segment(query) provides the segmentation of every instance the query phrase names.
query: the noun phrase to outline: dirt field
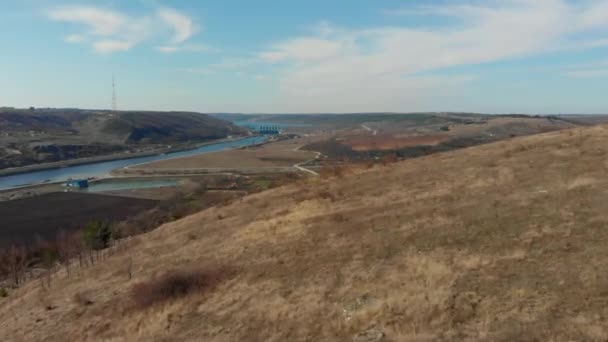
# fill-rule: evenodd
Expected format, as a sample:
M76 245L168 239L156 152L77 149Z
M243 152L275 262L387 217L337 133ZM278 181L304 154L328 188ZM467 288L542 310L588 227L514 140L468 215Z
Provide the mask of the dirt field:
M211 208L136 238L130 250L121 252L69 279L59 273L49 291L40 288L39 282L31 282L0 301L0 341L60 341L110 340L114 341L437 341L532 341L607 340L608 236L608 177L608 127L595 127L554 132L443 153L346 175L339 179L310 178L306 181L253 195L228 205ZM132 292L136 284L150 282L166 272L199 269L231 269L214 287L143 308L137 307ZM133 280L127 276L129 260L133 260ZM379 337L366 340L362 336Z
M575 127L575 125L559 120L560 121L544 118L522 118L498 117L486 121L482 124L473 124L465 125L463 124L450 126L450 130L448 134L453 137L466 137L484 135L495 135L501 137L517 136L540 133L562 129Z
M400 160L467 147L523 136L565 129L574 128L575 124L563 120L550 117L508 116L477 115L463 116L445 114L437 115L445 121L433 122L427 125L416 125L411 123L398 121L393 123L381 122L368 123L352 129L345 129L334 132L334 137L307 145L304 149L309 149L320 152L331 160L367 161L381 158L388 153L394 153Z
M91 221L100 220L119 221L152 207L158 202L151 200L78 193L68 193L58 192L17 200L0 202L0 247L14 241L25 242L33 242L37 236L50 239L55 238L58 231L62 229L67 231L82 228Z
M295 151L295 149L309 142L313 138L300 138L265 144L259 147L235 150L231 150L204 154L183 158L173 159L156 162L132 167L133 170L165 170L186 169L209 168L241 168L290 167L295 164L314 158L315 153L307 151Z

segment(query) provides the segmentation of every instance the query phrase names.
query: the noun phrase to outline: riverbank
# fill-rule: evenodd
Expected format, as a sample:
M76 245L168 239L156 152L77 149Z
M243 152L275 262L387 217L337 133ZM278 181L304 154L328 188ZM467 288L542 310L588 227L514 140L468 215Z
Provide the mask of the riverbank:
M236 141L247 138L248 137L241 136L216 140L189 145L176 146L148 151L133 153L123 153L92 157L74 159L55 162L45 163L5 169L0 170L0 177L20 174L37 171L42 171L74 166L91 164L101 162L105 162L138 158L192 150L208 145Z
M314 152L299 150L300 147L320 138L318 137L293 137L276 140L270 140L260 144L252 145L236 149L172 159L132 165L122 169L114 170L113 175L184 175L214 173L232 173L247 174L293 172L299 171L294 166L313 159L317 156Z
M223 139L220 141L198 144L199 147L187 150L156 155L124 159L91 163L84 165L77 165L46 170L35 171L0 177L0 189L13 189L28 185L46 184L64 181L71 178L76 179L83 179L102 178L110 176L112 170L120 169L126 166L143 163L207 153L228 149L232 149L259 143L265 137L253 136L239 138Z

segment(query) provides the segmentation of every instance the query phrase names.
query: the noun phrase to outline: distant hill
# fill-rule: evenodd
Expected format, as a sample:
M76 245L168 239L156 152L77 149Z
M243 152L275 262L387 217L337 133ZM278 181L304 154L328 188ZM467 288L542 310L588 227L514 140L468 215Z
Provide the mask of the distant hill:
M226 121L204 114L188 112L123 112L114 116L106 122L102 129L106 134L122 134L126 137L125 142L130 143L140 143L144 142L157 143L193 141L220 139L232 134L244 134L244 130Z
M230 135L245 135L247 131L227 121L204 114L191 112L122 111L117 113L101 110L65 109L26 109L0 108L0 168L28 165L43 162L95 156L137 149L148 149L158 145L172 145L210 141L224 138Z

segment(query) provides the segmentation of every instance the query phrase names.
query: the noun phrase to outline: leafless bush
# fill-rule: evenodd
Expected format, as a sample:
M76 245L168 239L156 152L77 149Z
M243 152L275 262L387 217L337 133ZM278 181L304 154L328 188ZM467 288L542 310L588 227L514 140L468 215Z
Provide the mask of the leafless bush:
M79 292L74 295L73 299L74 303L75 303L81 306L88 306L94 304L94 302L91 297L92 297L91 293L87 292Z
M319 174L322 179L327 179L333 176L333 167L324 167L319 170Z
M383 165L384 166L394 163L398 161L398 158L396 154L394 153L390 153L382 157L381 161Z
M332 193L327 189L322 189L317 192L317 196L323 199L328 199L332 202L334 202L336 199L335 195Z
M216 269L198 269L174 271L167 273L162 276L153 278L145 282L134 285L131 292L131 296L137 308L142 309L149 307L153 305L196 293L203 293L214 288L232 272L225 268L218 268Z
M56 244L58 260L65 268L67 277L70 277L71 271L71 263L74 258L79 257L79 261L83 259L79 256L83 253L84 247L84 240L81 232L77 231L77 232L68 233L62 230L58 234L56 240Z
M347 221L347 218L343 215L345 214L339 213L335 213L330 216L331 220L335 222L340 223Z
M21 245L13 245L3 250L0 255L0 267L2 267L0 274L7 276L11 279L14 286L18 286L24 279L28 258L28 254L25 248Z
M345 166L339 165L335 166L332 166L324 167L320 169L319 173L322 179L326 179L334 177L337 178L341 178L345 175L347 170Z
M346 173L347 169L343 166L336 166L334 167L333 168L333 175L337 178L343 178Z

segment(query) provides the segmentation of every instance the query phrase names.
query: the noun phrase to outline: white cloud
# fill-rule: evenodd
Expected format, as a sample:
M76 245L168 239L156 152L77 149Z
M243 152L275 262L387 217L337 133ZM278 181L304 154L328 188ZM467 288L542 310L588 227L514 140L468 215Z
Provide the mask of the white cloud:
M178 44L187 40L194 34L196 30L196 26L191 18L173 9L167 8L160 8L158 12L159 17L174 30L174 34L173 41Z
M337 29L330 23L329 22L324 20L318 23L312 28L313 32L315 32L322 37L328 36L329 35L335 33Z
M608 23L608 1L602 0L596 0L592 3L593 5L583 10L581 21L580 25L584 28L588 28L605 27Z
M100 9L92 7L84 7L78 6L76 7L63 7L54 9L48 13L49 18L53 20L67 22L80 23L91 27L94 33L99 35L106 36L117 33L125 24L128 21L126 17L119 13L107 10Z
M65 42L70 43L81 43L86 41L87 39L88 38L84 35L77 34L73 34L65 37Z
M233 71L238 70L255 67L255 66L260 64L261 60L257 58L248 57L238 58L231 57L227 57L219 61L220 62L210 64L208 67L215 70Z
M299 62L303 62L320 61L335 56L339 53L347 49L349 44L345 41L314 38L297 38L292 40L276 45L273 50L261 53L260 57L264 60L271 62L279 62L287 60L291 60Z
M312 110L350 109L365 110L412 110L424 97L434 106L438 105L434 96L426 96L427 92L439 94L457 94L462 86L473 79L470 75L416 76L428 72L435 72L445 68L478 64L524 57L544 53L552 53L565 49L585 49L602 46L608 34L608 20L601 19L608 15L607 1L588 1L581 4L573 4L565 0L502 0L498 1L469 1L465 4L417 7L400 10L400 15L438 15L452 18L437 26L417 26L405 25L410 21L404 17L404 26L376 27L360 29L336 28L325 22L314 35L292 38L273 45L259 54L261 59L271 65L281 61L282 65L278 78L285 105ZM585 40L579 37L593 29L592 39Z
M215 74L215 71L211 69L207 68L182 68L181 71L192 74L203 75L210 75Z
M608 77L608 69L589 69L587 70L580 70L570 71L566 73L567 76L573 78L604 78Z
M160 46L156 48L161 52L166 53L173 53L178 52L180 48L176 46Z
M563 73L566 76L572 78L603 78L608 77L608 60L601 60L597 61L589 62L571 66L570 70Z
M213 48L195 44L187 45L181 44L192 37L196 30L193 19L175 10L168 8L159 9L156 15L147 15L135 17L116 11L89 6L65 6L52 9L47 14L48 18L54 21L78 24L82 25L86 28L84 32L69 34L63 40L68 43L89 43L95 52L108 53L128 50L160 33L157 27L164 27L171 30L173 37L170 43L157 48L160 52L169 53L183 51L203 51L210 52Z
M157 49L158 51L169 54L173 53L182 52L198 52L215 53L220 51L220 50L211 46L204 45L200 44L191 44L189 45L168 45L158 46Z
M133 46L133 42L114 40L103 40L94 43L93 46L96 51L104 54L121 51L127 51Z

